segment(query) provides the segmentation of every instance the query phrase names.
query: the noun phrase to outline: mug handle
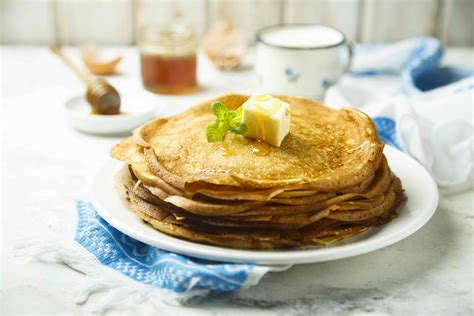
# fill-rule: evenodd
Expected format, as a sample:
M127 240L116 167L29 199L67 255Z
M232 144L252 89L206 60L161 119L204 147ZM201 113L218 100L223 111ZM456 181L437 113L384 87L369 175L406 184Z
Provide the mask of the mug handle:
M352 65L353 55L353 46L352 42L346 39L346 44L348 51L348 58L347 63L342 74L347 74L350 69Z
M345 44L348 50L348 59L346 64L343 70L340 74L337 79L325 86L325 90L327 90L328 87L331 86L335 85L340 79L342 76L348 72L352 64L353 54L353 46L352 42L346 39L345 42Z

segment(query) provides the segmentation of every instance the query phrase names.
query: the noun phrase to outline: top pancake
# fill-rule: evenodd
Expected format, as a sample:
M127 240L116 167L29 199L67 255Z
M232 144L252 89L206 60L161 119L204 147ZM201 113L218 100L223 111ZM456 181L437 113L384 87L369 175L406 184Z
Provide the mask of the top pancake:
M169 118L153 120L134 131L134 141L154 155L153 171L170 184L184 186L199 182L250 188L270 188L298 184L305 184L322 191L330 191L357 185L375 172L382 156L383 144L378 140L375 128L370 118L360 111L353 109L334 110L316 102L307 99L281 96L276 96L291 105L292 117L290 133L283 141L280 148L272 147L267 156L257 156L250 150L253 140L228 132L224 141L235 155L223 157L221 149L222 142L208 143L205 136L205 128L214 118L210 108L211 102L220 101L231 109L235 109L248 99L248 96L233 94L216 98L202 103L178 115ZM172 182L178 178L180 183Z

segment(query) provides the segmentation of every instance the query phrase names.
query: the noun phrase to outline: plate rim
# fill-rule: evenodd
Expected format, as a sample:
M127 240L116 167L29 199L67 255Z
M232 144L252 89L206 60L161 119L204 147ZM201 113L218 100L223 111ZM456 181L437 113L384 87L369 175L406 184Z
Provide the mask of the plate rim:
M439 193L438 188L433 178L423 166L413 158L393 147L386 145L384 149L396 152L416 165L429 179L429 190L433 192L433 197L423 215L417 217L409 225L387 235L380 237L374 242L370 242L371 237L358 242L332 247L309 249L257 250L234 249L197 243L173 237L156 230L155 232L164 236L164 241L159 238L149 236L145 233L129 229L126 224L117 219L107 208L102 205L95 189L100 172L107 168L112 168L110 164L119 163L110 159L102 165L90 179L91 202L99 215L113 227L125 234L147 244L167 251L174 252L188 256L222 262L250 263L268 265L302 264L337 260L365 254L394 244L406 238L416 232L428 222L436 211L439 201ZM168 244L165 239L175 240L176 244ZM120 195L112 186L114 194ZM148 224L142 223L150 228Z

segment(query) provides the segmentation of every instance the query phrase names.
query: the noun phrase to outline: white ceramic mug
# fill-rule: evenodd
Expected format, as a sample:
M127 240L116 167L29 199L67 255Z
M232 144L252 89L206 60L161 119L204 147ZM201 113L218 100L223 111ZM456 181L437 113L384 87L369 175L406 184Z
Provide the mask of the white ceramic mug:
M340 78L349 68L352 57L352 50L351 45L341 31L331 27L312 24L291 24L272 26L260 30L257 34L257 48L255 69L259 83L261 92L276 94L282 94L308 97L316 99L322 99L326 89Z

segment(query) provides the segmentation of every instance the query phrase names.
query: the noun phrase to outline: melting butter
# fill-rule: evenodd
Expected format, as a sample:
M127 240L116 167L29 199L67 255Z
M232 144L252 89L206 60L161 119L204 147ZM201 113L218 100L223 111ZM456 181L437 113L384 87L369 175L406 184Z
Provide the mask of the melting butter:
M276 147L280 147L281 143L289 132L291 117L290 105L287 103L269 95L252 95L243 105L242 120L247 126L247 132L244 136L265 142Z

